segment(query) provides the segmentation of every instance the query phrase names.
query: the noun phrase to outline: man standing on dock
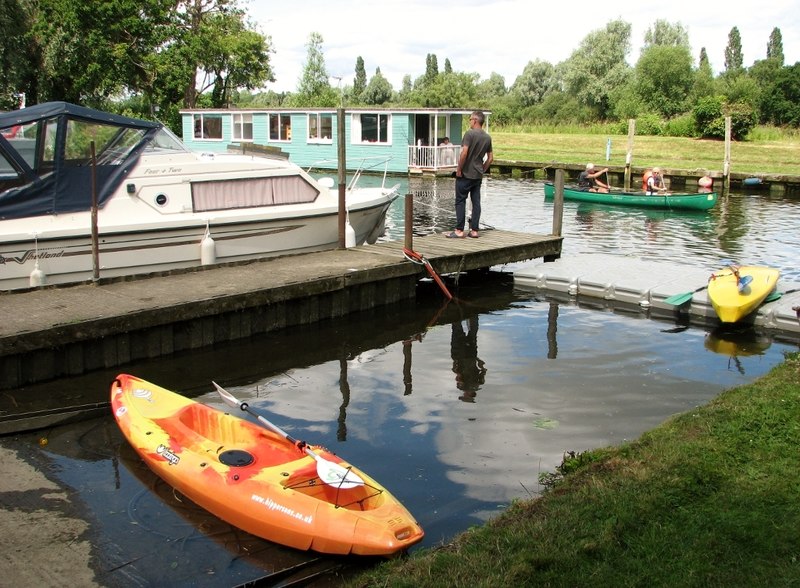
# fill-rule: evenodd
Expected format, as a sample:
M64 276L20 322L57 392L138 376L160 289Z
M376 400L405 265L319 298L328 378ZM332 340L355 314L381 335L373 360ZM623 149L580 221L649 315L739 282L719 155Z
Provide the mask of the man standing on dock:
M480 199L482 178L490 166L493 160L493 153L491 136L483 129L485 114L481 111L474 111L470 116L469 123L470 127L462 139L456 174L455 194L456 226L454 231L445 235L449 238L478 237L478 233L481 209ZM466 211L466 201L469 196L472 206L469 231L465 233Z

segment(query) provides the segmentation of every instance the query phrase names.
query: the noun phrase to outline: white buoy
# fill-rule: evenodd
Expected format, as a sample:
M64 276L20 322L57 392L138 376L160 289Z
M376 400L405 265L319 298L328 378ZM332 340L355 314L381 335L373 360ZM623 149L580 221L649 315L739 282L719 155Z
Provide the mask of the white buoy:
M209 226L207 221L207 226L205 234L201 242L201 253L200 257L202 265L211 265L216 263L216 249L215 242L211 236Z
M349 221L349 212L346 218L345 237L345 242L346 248L351 248L356 246L356 234L354 229Z
M38 260L35 262L35 266L31 273L29 277L29 283L31 287L37 287L45 285L46 281L46 276L45 272L40 269L39 265Z
M32 234L34 238L35 266L29 277L29 285L32 287L36 287L43 286L46 281L46 273L39 268L38 243L38 231L34 231Z

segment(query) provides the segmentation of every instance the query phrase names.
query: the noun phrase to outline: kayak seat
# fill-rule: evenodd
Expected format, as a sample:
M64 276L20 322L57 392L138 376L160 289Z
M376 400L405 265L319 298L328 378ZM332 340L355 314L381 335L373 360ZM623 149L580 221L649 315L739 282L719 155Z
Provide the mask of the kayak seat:
M172 426L166 427L173 439L184 447L205 451L210 451L218 455L226 451L237 450L246 451L254 456L254 465L262 467L295 461L304 457L296 447L279 436L249 422L198 403L194 403L181 408Z

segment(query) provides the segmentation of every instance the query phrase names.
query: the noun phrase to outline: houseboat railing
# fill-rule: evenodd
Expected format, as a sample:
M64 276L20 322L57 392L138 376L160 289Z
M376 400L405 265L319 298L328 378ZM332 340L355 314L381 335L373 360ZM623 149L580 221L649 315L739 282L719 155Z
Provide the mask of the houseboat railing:
M421 146L415 145L409 146L409 166L414 167L432 169L438 169L444 167L455 167L460 149L460 145L448 144L447 145L431 146Z
M367 171L371 171L383 166L382 179L381 187L385 189L389 164L393 157L381 156L372 156L352 160L348 159L346 165L346 170L355 169L352 177L348 184L347 189L350 190L354 188L363 172ZM305 168L308 174L314 169L330 169L330 164L339 165L336 159L324 159L313 162ZM358 161L357 166L352 166L350 161Z

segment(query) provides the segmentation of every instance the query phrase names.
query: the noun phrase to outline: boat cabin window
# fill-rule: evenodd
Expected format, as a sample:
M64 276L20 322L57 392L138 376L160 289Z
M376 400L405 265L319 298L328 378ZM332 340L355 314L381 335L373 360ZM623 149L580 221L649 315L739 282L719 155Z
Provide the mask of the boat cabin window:
M193 114L194 130L194 139L218 140L222 139L222 114L199 113Z
M288 114L281 114L273 113L269 115L269 137L270 141L291 141L291 116Z
M132 149L140 143L144 135L145 131L141 129L134 129L69 119L64 154L64 161L66 165L81 166L90 165L92 158L92 143L94 143L95 156L98 165L120 165L126 160Z
M233 115L233 139L237 141L253 141L253 115L250 113L237 113Z
M24 177L16 168L6 156L4 153L0 152L0 193L11 188L24 184Z
M391 143L391 115L380 113L360 113L353 115L352 124L352 135L354 143L378 143L387 144Z
M313 202L319 194L318 190L300 175L231 180L192 182L191 187L194 212L199 212L294 204Z
M181 140L165 127L162 127L148 143L145 149L148 152L160 152L164 151L177 152L189 152L189 150Z
M309 142L320 143L332 143L332 137L333 115L329 113L325 114L321 113L313 113L308 115L308 136Z

